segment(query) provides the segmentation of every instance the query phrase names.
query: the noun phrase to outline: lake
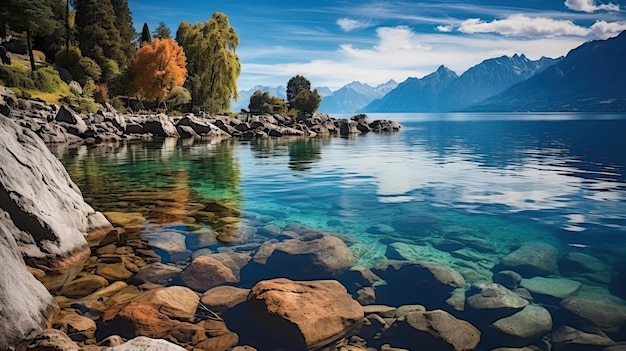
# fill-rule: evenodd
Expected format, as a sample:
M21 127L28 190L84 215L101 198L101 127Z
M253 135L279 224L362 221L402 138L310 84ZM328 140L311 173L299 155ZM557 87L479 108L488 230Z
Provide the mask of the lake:
M61 148L54 150L82 191L87 202L99 211L136 212L144 215L141 231L143 235L172 231L186 236L189 247L200 248L193 235L200 231L239 225L254 229L245 241L215 243L209 249L216 251L232 246L251 251L268 238L253 233L270 228L285 228L295 223L321 231L339 234L348 243L360 266L375 267L387 258L417 259L443 264L461 272L469 283L491 279L494 268L503 257L530 240L544 242L556 247L561 258L580 253L601 263L602 271L556 273L582 283L582 290L601 291L607 299L626 298L626 287L615 278L626 271L626 115L565 114L561 113L520 113L516 114L369 114L370 119L394 119L404 125L400 132L391 134L370 134L351 137L289 138L213 143L174 139L108 146ZM470 248L448 252L435 243L443 239L464 241ZM468 243L467 238L476 238L490 247L483 250ZM164 256L164 262L183 265L188 257L181 262ZM206 214L206 207L225 209ZM399 250L393 243L405 244L409 249Z

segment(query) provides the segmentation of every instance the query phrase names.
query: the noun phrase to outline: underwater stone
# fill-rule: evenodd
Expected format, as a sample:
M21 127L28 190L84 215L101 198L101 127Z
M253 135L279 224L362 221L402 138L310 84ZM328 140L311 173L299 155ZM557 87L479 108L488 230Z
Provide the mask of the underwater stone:
M519 273L524 277L528 278L539 275L544 276L556 272L558 260L558 250L549 244L538 242L531 242L523 245L518 249L507 255L501 261L502 266Z
M537 340L552 330L552 318L548 310L538 305L529 305L520 311L510 316L498 320L490 326L490 333L495 334L488 337L489 340L498 340L499 346L512 346L519 347L528 345Z

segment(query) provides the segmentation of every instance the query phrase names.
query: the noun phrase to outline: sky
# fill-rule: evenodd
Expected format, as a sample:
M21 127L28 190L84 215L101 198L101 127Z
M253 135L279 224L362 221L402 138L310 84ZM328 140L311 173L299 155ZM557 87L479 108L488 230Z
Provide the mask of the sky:
M572 49L588 41L613 37L626 29L626 0L485 0L471 1L443 0L416 1L348 0L226 0L217 2L198 0L175 1L169 0L129 0L134 25L139 33L145 21L152 32L162 20L171 30L174 36L181 22L206 22L216 10L225 13L240 39L237 52L242 64L242 72L238 81L238 90L247 90L258 85L273 87L286 84L291 77L298 74L305 76L316 87L328 87L335 90L353 81L358 81L374 86L393 79L400 83L410 77L420 78L436 70L442 64L459 74L486 59L504 55L523 54L534 60L543 56L554 58L565 55Z

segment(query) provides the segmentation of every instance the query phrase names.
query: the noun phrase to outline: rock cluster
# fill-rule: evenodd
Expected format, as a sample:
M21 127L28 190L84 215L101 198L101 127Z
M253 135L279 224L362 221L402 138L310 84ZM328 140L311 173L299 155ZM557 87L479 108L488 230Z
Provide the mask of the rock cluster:
M190 114L180 117L173 117L163 114L144 115L120 114L112 106L105 104L103 109L95 113L84 115L78 114L65 106L49 105L39 100L25 99L18 99L12 91L0 85L0 113L17 121L20 125L33 131L47 143L59 143L84 141L90 143L113 142L160 137L168 137L219 140L235 137L245 139L290 136L312 137L330 135L348 136L370 132L396 132L402 127L397 122L385 120L370 121L365 115L358 115L349 120L332 118L325 114L303 114L295 118L280 114L268 115L254 115L243 113L238 117L199 115Z

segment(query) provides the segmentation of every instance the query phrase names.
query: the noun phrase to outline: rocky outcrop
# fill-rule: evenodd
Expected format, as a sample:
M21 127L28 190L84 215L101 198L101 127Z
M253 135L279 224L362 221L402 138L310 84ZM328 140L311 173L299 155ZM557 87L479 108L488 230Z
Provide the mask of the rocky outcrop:
M41 139L33 131L20 127L6 117L0 115L0 162L3 166L0 175L0 226L3 267L2 280L0 286L0 304L4 307L0 312L1 325L9 331L1 333L0 348L4 349L19 339L33 336L31 332L40 330L54 304L50 295L46 290L57 290L76 276L81 270L90 253L89 244L96 244L114 228L85 202L80 191L70 178L62 165L49 151ZM36 281L33 274L45 285ZM89 238L92 234L100 239Z
M164 114L140 115L118 113L112 106L106 104L98 112L85 115L79 114L65 106L50 105L38 100L18 99L11 90L0 86L0 114L15 120L22 126L32 130L45 141L51 143L82 142L92 143L115 142L156 137L165 137L222 140L232 137L247 139L289 136L312 137L320 135L346 135L370 132L397 132L401 127L400 123L384 120L371 121L364 115L358 115L350 120L332 118L326 114L303 114L295 118L280 114L252 115L244 112L237 118L226 116L216 116L187 114L183 117L171 117Z

